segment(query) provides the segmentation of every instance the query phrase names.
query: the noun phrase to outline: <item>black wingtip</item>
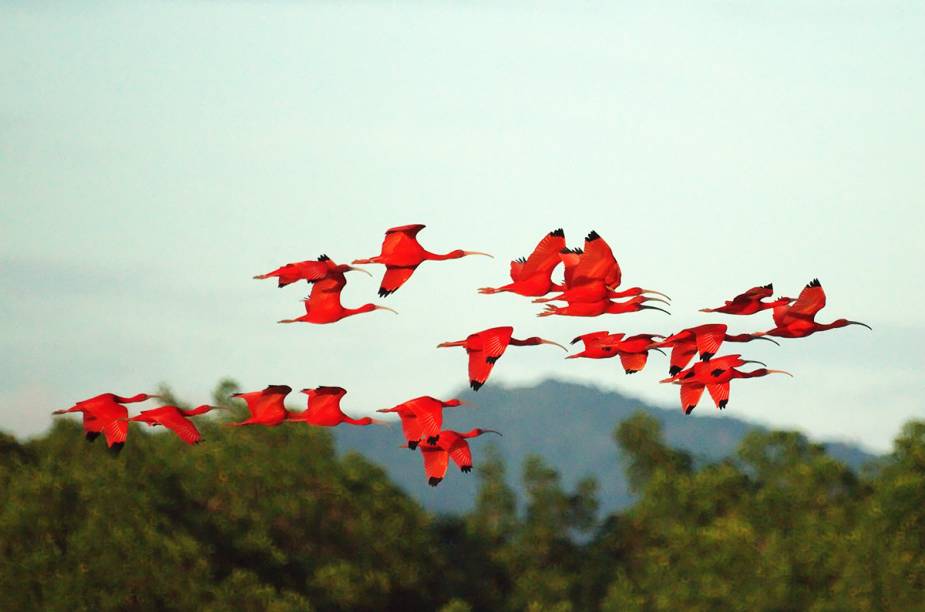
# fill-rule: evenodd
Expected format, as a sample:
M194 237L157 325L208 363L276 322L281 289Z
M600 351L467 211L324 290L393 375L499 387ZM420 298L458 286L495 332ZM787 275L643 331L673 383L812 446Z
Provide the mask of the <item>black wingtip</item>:
M585 239L587 243L595 240L600 239L600 235L595 231L593 230L589 232Z
M329 261L330 259L326 254L322 254L316 260L320 262Z
M773 292L773 283L770 283L763 286L764 289L767 289Z
M564 239L564 232L563 228L557 228L549 233L549 236L559 237L563 237Z
M718 404L719 409L725 409L728 403L728 400L726 399L722 400L720 400Z
M433 487L436 487L442 480L442 478L432 477L431 476L428 480L428 484Z
M576 248L571 248L565 247L567 248L563 248L560 252L562 254L575 254L580 255L584 253L583 249L575 247Z
M431 436L427 437L426 442L427 440L427 444L432 446L436 444L439 439L439 435L435 436Z
M113 456L118 456L122 450L124 446L124 442L117 442L112 444L112 445L109 449Z
M415 450L418 446L419 442L417 441L409 441L408 444L408 448L411 450Z
M395 292L395 290L388 290L383 287L379 287L378 294L380 298L384 298Z
M821 287L821 284L818 278L814 278L807 286L808 288L815 287Z
M480 382L475 380L470 380L470 386L474 391L478 391L484 384L484 382Z
M93 442L99 437L100 433L101 432L94 432L89 431L85 432L85 438L88 443L92 443Z
M625 369L625 374L629 375L630 374L634 374L640 371L638 370L627 369L626 371Z
M690 415L693 410L695 407L696 406L692 405L684 408L684 414L686 415Z
M463 473L470 473L472 469L472 467L471 465L467 465L465 466L461 466L460 469Z
M714 355L714 353L707 352L701 354L701 361L709 361Z
M682 368L681 368L677 366L671 366L669 370L669 375L673 376L681 372Z
M498 361L499 357L497 356L488 356L490 357L486 357L486 362L490 364L494 364Z
M524 257L520 257L514 260L518 263L526 263L527 259Z

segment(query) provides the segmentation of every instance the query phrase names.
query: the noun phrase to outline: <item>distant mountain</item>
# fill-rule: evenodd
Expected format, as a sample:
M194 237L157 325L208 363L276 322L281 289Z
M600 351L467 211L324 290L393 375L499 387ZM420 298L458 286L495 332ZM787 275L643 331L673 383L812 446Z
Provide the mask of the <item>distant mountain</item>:
M564 485L569 489L582 477L591 475L597 478L602 512L608 513L628 505L632 500L612 432L617 424L638 410L646 411L661 421L669 445L690 451L698 460L715 460L731 455L747 432L762 428L729 416L710 418L683 415L680 411L655 407L617 393L583 385L550 380L532 387L510 388L489 385L476 393L467 390L455 396L478 403L476 408L465 406L446 410L445 428L467 431L475 426L500 430L505 437L483 436L473 441L475 464L483 447L496 443L506 461L509 481L520 494L520 472L524 456L533 453L540 455L561 474ZM392 479L430 510L437 512L463 512L471 509L476 493L476 477L462 474L452 465L445 481L435 488L427 486L419 453L399 448L403 440L400 428L396 423L392 437L364 427L339 427L333 430L340 451L355 450L385 468ZM834 443L825 445L831 455L856 468L876 457L852 446Z

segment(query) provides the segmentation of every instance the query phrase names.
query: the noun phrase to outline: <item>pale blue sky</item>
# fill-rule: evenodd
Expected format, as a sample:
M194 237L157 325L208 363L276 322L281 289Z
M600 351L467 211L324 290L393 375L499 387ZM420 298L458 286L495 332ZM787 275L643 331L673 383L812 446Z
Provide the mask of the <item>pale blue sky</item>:
M51 410L103 391L136 392L166 380L191 401L204 401L219 377L232 376L245 387L340 385L350 390L343 406L358 414L423 393L445 395L465 383L465 356L433 345L489 326L512 323L520 336L541 335L563 342L593 330L666 333L696 322L726 320L695 312L752 285L773 281L779 293L791 294L818 275L830 296L821 321L844 317L869 322L875 332L854 327L784 344L741 345L746 355L795 372L798 378L751 381L735 386L728 414L884 450L905 420L925 417L922 204L925 199L925 6L918 2L715 2L643 3L339 3L255 2L0 4L0 428L27 435L46 428ZM536 319L537 306L515 296L479 296L475 288L504 282L509 258L527 254L544 232L561 225L574 245L592 228L609 240L623 266L625 283L663 290L674 298L672 318L656 312L591 319ZM385 227L425 222L420 241L436 252L460 248L489 251L498 256L424 265L399 294L374 300L378 280L354 274L343 298L349 306L380 300L402 313L375 312L328 326L279 326L274 321L301 313L301 288L277 289L249 278L283 263L327 253L340 262L377 253ZM677 390L656 383L667 366L656 354L652 370L626 378L613 362L565 361L555 347L510 349L488 384L531 382L549 376L585 381L675 407ZM768 328L770 316L729 319L735 332Z

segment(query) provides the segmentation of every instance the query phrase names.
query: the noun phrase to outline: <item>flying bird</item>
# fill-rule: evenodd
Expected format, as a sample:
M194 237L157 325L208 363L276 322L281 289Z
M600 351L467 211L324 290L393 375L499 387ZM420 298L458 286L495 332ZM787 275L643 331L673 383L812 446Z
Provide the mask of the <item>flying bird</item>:
M560 252L566 247L564 231L560 228L548 233L538 244L529 257L515 260L510 263L510 275L512 282L496 288L487 287L479 289L479 293L486 294L492 294L502 292L510 292L525 296L542 296L558 286L554 284L551 278L552 272L561 262Z
M341 302L341 293L346 282L342 273L316 281L308 298L303 300L306 314L292 319L281 320L277 323L292 323L301 322L319 324L326 324L336 322L347 317L376 310L385 310L398 314L395 310L388 307L369 303L357 308L345 308Z
M202 440L201 434L190 419L190 417L204 414L214 409L225 409L221 406L201 405L194 409L187 410L171 405L167 405L144 411L133 417L124 420L131 422L142 422L154 427L160 425L172 431L184 442L191 445L199 444Z
M243 421L225 423L230 426L237 426L258 425L270 427L277 426L286 420L289 414L284 405L285 398L293 390L287 385L270 385L261 391L231 394L233 398L239 398L245 401L251 416Z
M564 306L558 306L547 304L544 311L537 314L538 318L556 315L562 316L593 317L605 314L620 314L645 310L657 310L670 315L670 312L656 306L646 305L650 301L656 301L668 303L661 299L644 296L637 296L623 302L617 302L607 299L594 302L571 302Z
M673 375L684 369L696 353L700 352L701 360L708 361L716 354L724 341L741 343L756 340L771 340L758 333L752 334L747 333L733 335L727 334L728 326L724 324L705 324L699 326L688 328L666 338L654 346L662 348L672 348L669 373Z
M668 299L665 294L656 291L635 287L616 292L622 280L622 271L610 247L598 233L592 230L586 237L583 249L563 249L559 254L565 269L564 282L559 288L563 293L547 298L535 299L534 302L564 301L571 303L599 302L606 300L627 297L633 297L648 293L656 294Z
M438 261L462 258L469 255L480 255L493 257L486 253L474 251L455 250L445 254L435 254L424 249L418 242L416 236L426 226L421 224L414 224L387 229L380 254L371 258L354 260L352 264L383 264L387 267L379 291L379 297L385 297L393 293L408 280L418 266L426 260Z
M826 295L818 279L814 279L803 289L795 302L791 305L781 305L774 308L773 317L776 327L761 334L785 338L802 338L817 332L853 325L860 325L872 329L867 324L842 318L826 324L817 323L814 319L815 315L826 305Z
M741 359L741 355L734 354L715 358L710 361L698 362L692 367L660 381L661 382L681 385L680 394L682 411L687 415L695 408L706 388L718 409L723 409L727 406L729 399L730 382L735 379L743 379L761 377L775 372L792 376L788 371L760 368L750 372L743 372L735 368L750 363L765 364L759 361Z
M437 486L445 477L448 466L449 459L452 459L462 472L467 473L472 470L472 459L470 447L466 439L476 437L488 433L501 434L495 430L476 428L468 432L462 433L451 430L444 430L440 432L438 441L433 445L425 442L418 446L423 456L425 472L430 486Z
M436 348L457 347L465 347L469 360L468 370L471 389L478 391L485 384L495 363L504 353L508 345L519 346L529 346L543 344L549 344L557 346L567 351L565 347L555 342L537 337L532 337L521 340L512 337L513 327L505 326L492 328L471 334L465 340L439 343Z
M125 420L129 414L124 404L141 402L154 398L160 399L158 395L142 393L127 397L119 396L112 393L105 393L79 402L67 409L57 410L52 413L56 415L81 412L83 420L83 427L87 441L92 442L102 433L108 446L116 455L120 452L127 438L128 424Z
M268 273L252 277L256 279L278 278L278 287L282 288L303 279L310 284L327 279L332 279L339 282L344 278L344 274L349 271L357 271L372 276L367 270L343 264L338 265L326 255L321 255L314 261L305 261L286 264Z
M297 413L289 413L286 420L294 422L304 422L310 425L328 427L332 427L344 423L360 426L370 425L379 422L369 417L364 417L357 419L351 417L344 413L340 407L340 402L347 391L341 387L327 386L320 386L315 388L301 390L302 393L307 395L307 410Z
M731 300L726 300L723 306L715 308L708 308L700 309L700 312L715 313L721 313L733 315L750 315L766 309L771 309L788 304L794 300L790 298L780 298L767 302L762 302L763 298L770 298L773 292L773 283L762 286L756 286L738 295Z
M438 441L443 422L443 409L447 407L458 407L465 403L456 398L444 401L428 396L423 396L409 400L391 408L380 409L376 412L383 413L396 413L400 417L407 444L410 449L415 449L420 441L426 438L426 443L432 445Z
M580 341L584 344L584 350L578 353L567 356L566 359L582 358L599 359L605 359L619 355L626 374L631 374L642 370L646 364L649 350L654 350L660 353L665 354L659 349L654 347L656 338L664 338L664 336L653 334L640 334L624 338L624 333L610 334L605 331L582 334L571 341L572 345Z

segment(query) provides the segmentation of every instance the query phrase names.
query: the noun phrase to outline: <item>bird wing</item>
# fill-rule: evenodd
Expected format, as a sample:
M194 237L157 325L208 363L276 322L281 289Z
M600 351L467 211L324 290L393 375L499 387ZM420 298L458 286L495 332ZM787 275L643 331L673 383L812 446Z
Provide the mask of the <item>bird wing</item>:
M108 447L112 447L116 443L123 443L127 440L128 427L128 423L129 422L117 419L113 419L107 423L102 427L102 433L104 434Z
M726 327L723 325L717 325L716 327L710 326L710 328L696 333L696 344L698 352L702 355L706 354L715 355L718 351L726 335Z
M769 284L764 286L756 286L736 296L732 301L736 303L743 301L749 302L755 300L759 300L763 298L770 297L773 293L773 284Z
M524 262L519 278L528 278L536 274L550 275L555 267L561 262L560 253L566 246L564 232L561 228L548 233L538 244L530 256Z
M417 441L421 439L423 435L421 421L412 411L399 411L398 414L400 418L403 432L407 441Z
M575 272L580 262L584 252L580 249L569 249L567 248L560 251L560 259L564 266L564 284L566 288L573 286L573 281L575 276Z
M247 394L240 396L247 402L248 408L252 414L253 418L261 420L267 420L284 419L286 414L284 403L287 394L291 391L290 387L283 385L271 385L257 394Z
M188 444L192 445L198 443L201 439L200 433L191 420L183 416L178 412L166 413L159 416L157 420L164 426L172 431L182 440Z
M670 359L670 365L672 368L677 367L683 370L697 352L695 343L676 343L672 349Z
M704 385L699 383L689 383L681 385L680 397L681 397L682 410L687 414L695 408L699 401L704 390Z
M441 479L445 477L448 465L448 452L439 447L419 446L423 457L425 473L428 478L432 478Z
M319 418L324 416L341 417L345 416L340 407L340 400L346 394L346 390L340 387L330 386L320 386L313 389L309 389L307 394L308 398L308 410L312 417Z
M472 459L470 446L465 439L460 439L455 441L448 451L449 456L459 468L471 468L472 464Z
M510 276L513 282L517 282L522 276L522 271L524 266L526 262L526 258L519 258L510 262Z
M585 334L578 336L572 340L572 344L581 341L586 349L593 345L598 344L602 340L610 335L608 331L599 331ZM614 336L622 336L622 334L615 334Z
M470 385L476 390L486 382L495 363L505 351L510 341L513 331L513 327L507 326L485 330L471 336L467 341L467 350L469 358L469 373Z
M338 288L327 285L327 280L316 283L309 297L304 300L304 304L306 313L312 313L322 316L327 313L333 315L337 315L342 312L343 308L340 298L343 285Z
M609 246L596 232L591 231L586 238L584 252L574 272L570 286L576 286L595 281L602 281L609 287L619 286L622 276L620 268Z
M431 398L424 397L412 400L406 404L414 413L419 423L422 435L435 436L439 434L442 428L443 408L442 404Z
M416 235L426 226L421 224L413 224L411 225L399 226L386 230L385 237L382 244L381 255L386 256L390 255L406 241L416 242Z
M382 280L378 293L380 297L385 297L390 294L393 293L411 277L417 266L405 267L388 266Z
M627 373L631 373L640 371L645 367L647 360L647 352L643 352L641 353L621 353L620 356L621 363L624 369Z
M707 389L716 406L719 407L721 402L728 402L729 396L730 385L727 381L726 383L719 383L707 385Z
M825 293L818 279L815 279L804 287L798 298L786 311L783 316L783 320L785 324L788 319L795 318L803 319L812 321L816 313L824 307L826 303L826 298Z
M327 293L339 293L346 284L346 276L342 273L329 270L325 276L315 281L310 294L311 295Z

